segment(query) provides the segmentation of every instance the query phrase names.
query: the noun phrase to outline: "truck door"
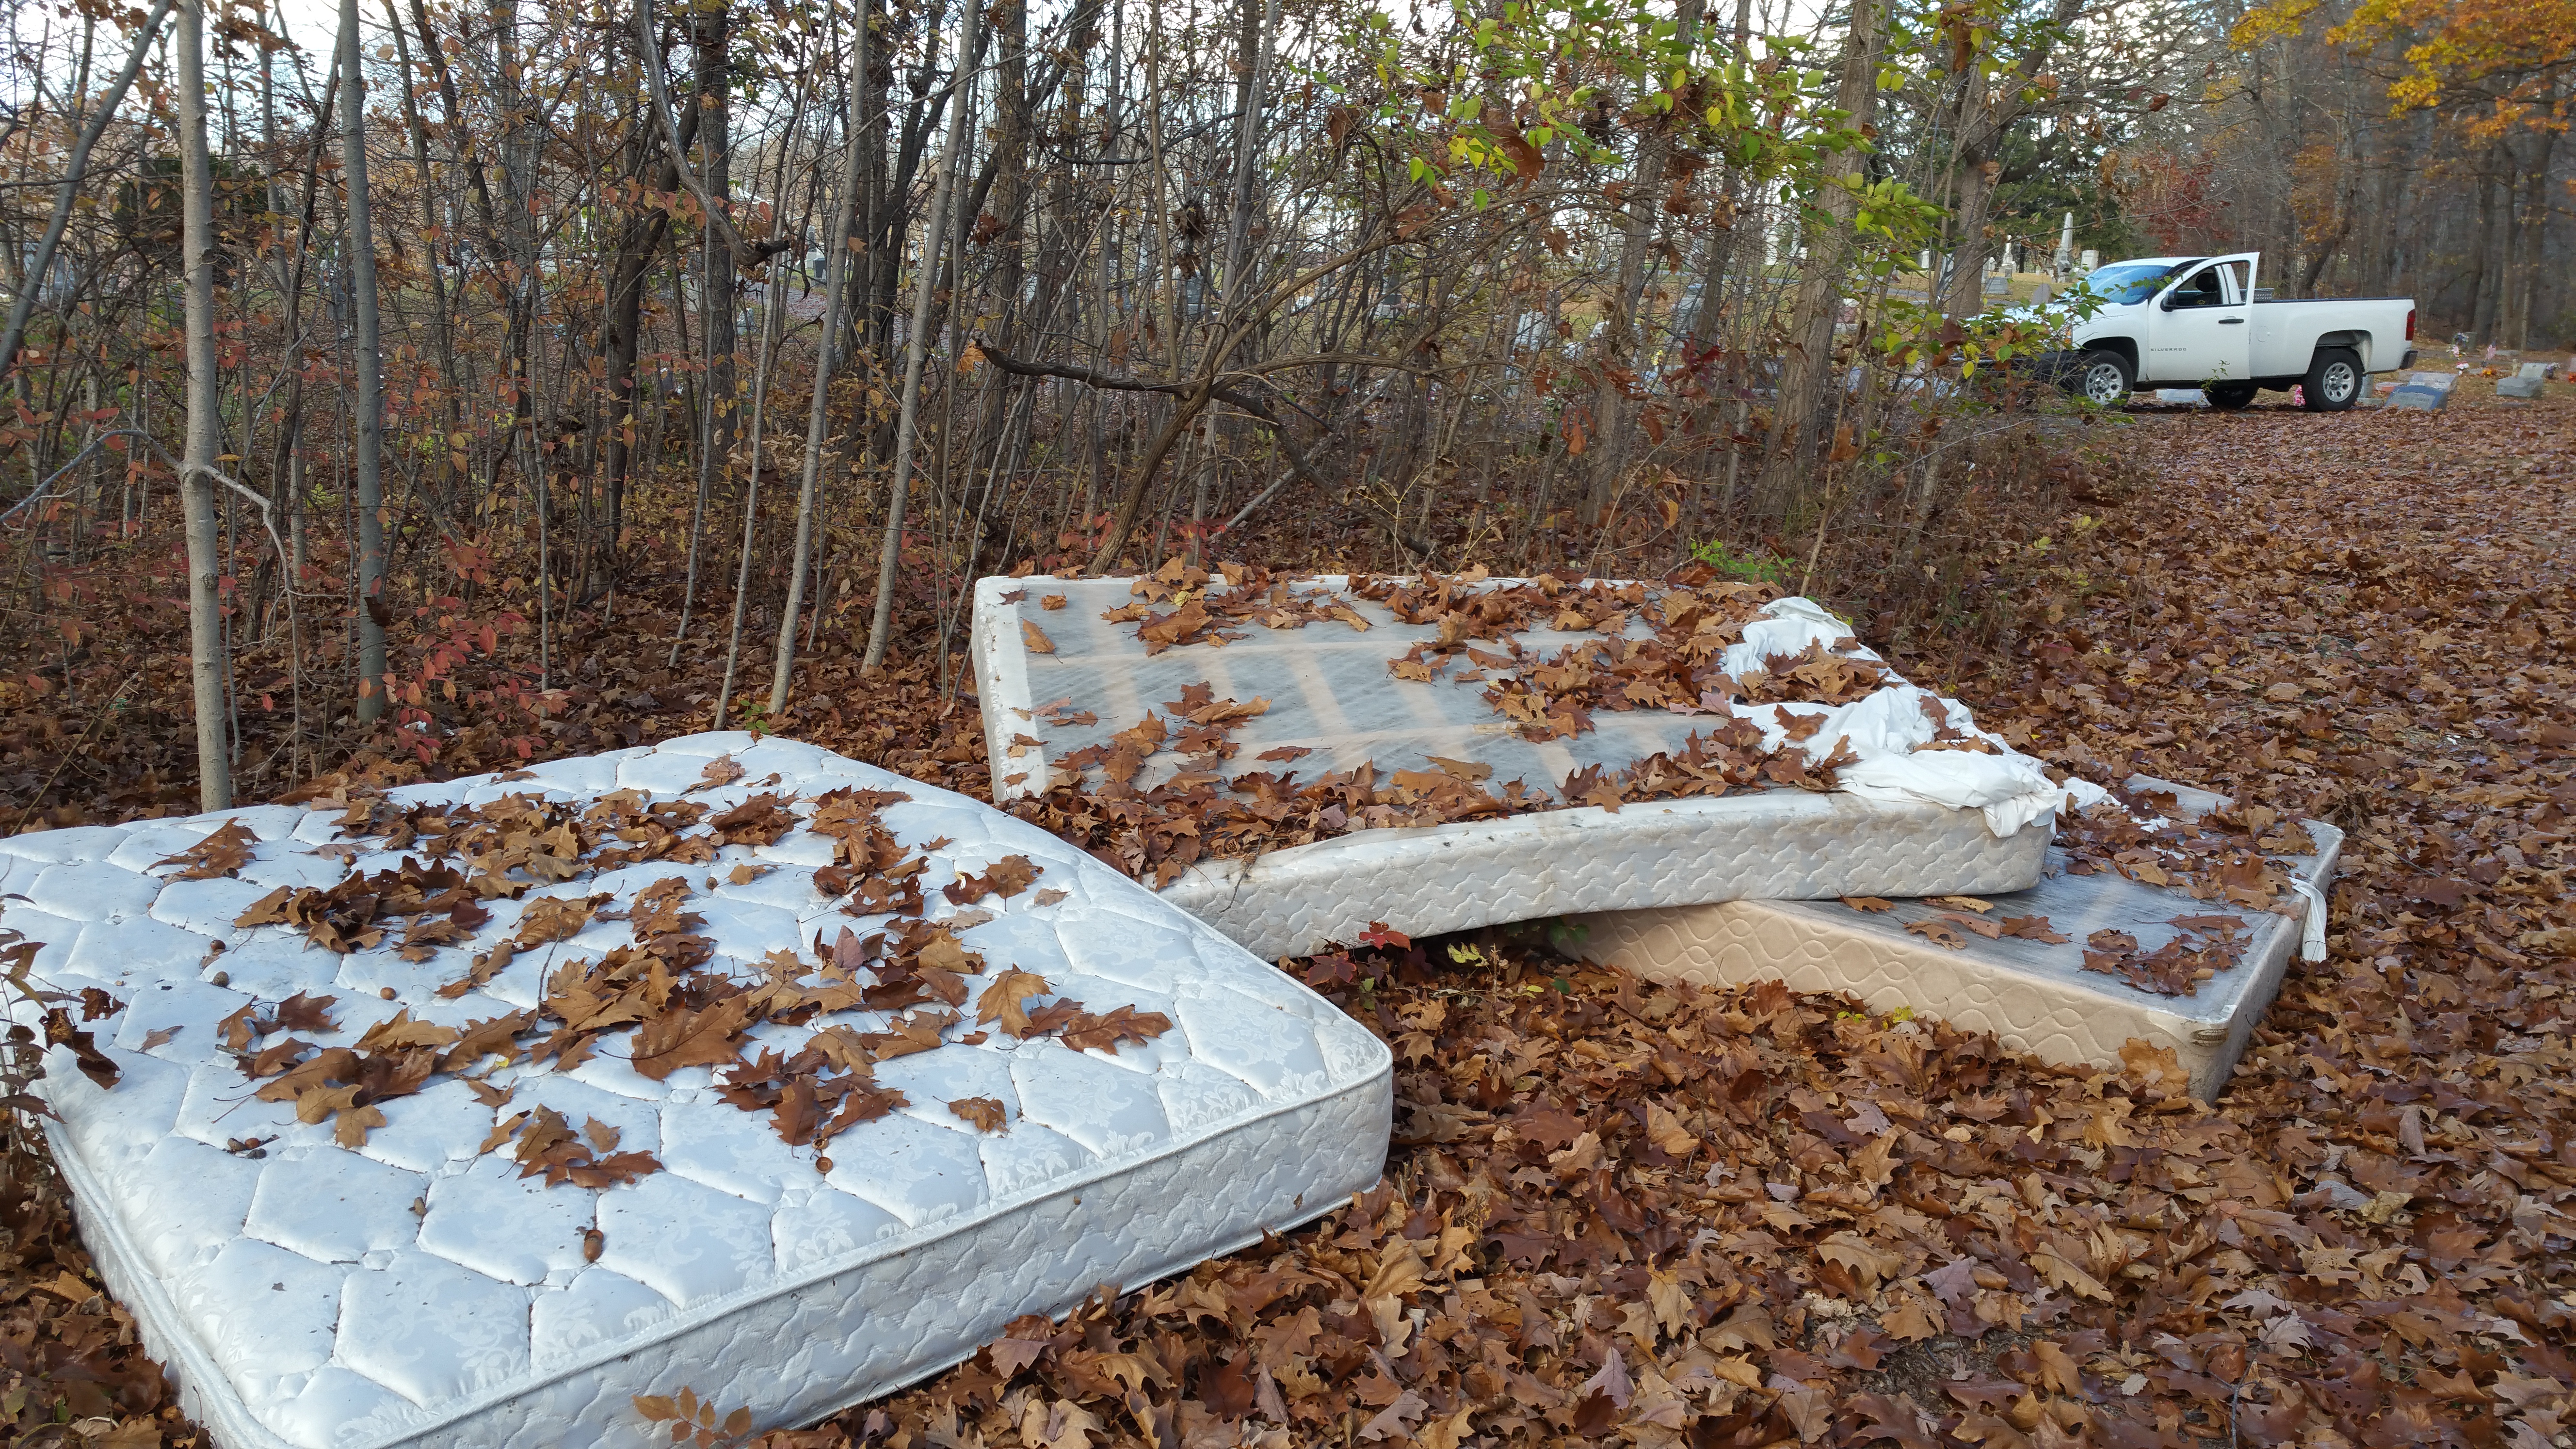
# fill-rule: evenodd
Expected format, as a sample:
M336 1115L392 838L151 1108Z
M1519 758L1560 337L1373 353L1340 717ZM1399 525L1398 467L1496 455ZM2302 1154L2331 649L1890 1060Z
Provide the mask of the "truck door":
M2149 319L2148 353L2140 381L2175 384L2250 379L2250 325L2253 253L2212 259L2189 270L2158 299Z

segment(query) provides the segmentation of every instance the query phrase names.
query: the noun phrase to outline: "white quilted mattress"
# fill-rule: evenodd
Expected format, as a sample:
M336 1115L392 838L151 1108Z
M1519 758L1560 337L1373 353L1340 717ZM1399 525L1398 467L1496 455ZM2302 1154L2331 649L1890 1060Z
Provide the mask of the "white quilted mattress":
M85 1031L119 1078L102 1091L63 1043L47 1053L52 1143L104 1276L182 1387L182 1404L228 1449L667 1444L634 1399L682 1390L762 1428L806 1422L961 1361L1018 1314L1064 1311L1101 1283L1134 1286L1321 1214L1379 1177L1391 1111L1391 1058L1382 1043L1303 987L1104 865L991 808L797 743L723 733L390 793L395 804L484 804L514 793L726 811L765 792L788 797L798 824L773 840L585 874L482 904L492 918L464 937L401 953L403 918L375 946L338 955L289 925L235 925L264 896L398 865L381 838L340 840L337 811L271 807L131 827L71 829L0 840L0 926L36 943L34 977L68 995L52 1036ZM818 796L842 786L902 792L877 817L921 871L932 940L964 987L960 1020L940 1027L936 1001L908 1008L934 1044L901 1056L873 1045L873 1090L902 1094L816 1147L789 1145L788 1118L726 1100L728 1065L641 1066L636 1032L606 1032L576 1067L526 1051L443 1064L424 1087L376 1099L262 1101L224 1040L298 993L334 996L329 1030L277 1030L248 1044L353 1045L378 1024L383 1042L527 1010L647 934L640 917L676 890L713 953L697 970L740 983L816 970L815 941L888 928L817 891L836 842L809 829ZM759 1018L735 1061L761 1056L895 1029L887 1013L845 1003L799 1019ZM654 1166L600 1188L520 1164L511 1118L543 1107L588 1139L544 1160ZM526 949L474 986L474 961L554 898L608 897L579 932ZM182 880L165 861L231 820L256 836L234 874ZM1098 1016L1163 1017L1168 1028L1068 1046L1065 1002ZM994 880L1013 855L1036 867L1035 882L961 906L943 889L965 875ZM984 993L1011 967L1045 979L1010 991L990 1022Z
M2304 938L2314 959L2323 955L2322 899L2339 856L2343 832L2313 820L2301 822L2318 851L2289 863L2309 914L2297 920L2261 910L2216 906L2113 874L2067 875L2063 853L2051 847L2047 877L2026 892L1975 893L1994 907L1981 918L2044 917L2063 944L2006 936L1990 939L1953 927L1964 948L1948 949L1907 926L1972 912L1917 899L1896 899L1888 911L1862 911L1838 901L1750 900L1694 907L1605 913L1575 919L1579 954L1655 981L1721 987L1774 978L1802 992L1850 993L1879 1013L1905 1008L1969 1031L1991 1031L2004 1046L2053 1063L2119 1067L2123 1045L2134 1039L2174 1052L2196 1095L2212 1101L2220 1094ZM2162 995L2083 967L2087 940L2095 930L2125 932L2150 952L2176 937L2175 917L2225 910L2252 926L2237 965L2205 981L2190 995ZM2139 776L2130 788L2175 793L2194 816L2222 802L2219 797Z
M1789 739L1784 714L1809 720L1803 749L1817 762L1845 744L1839 789L1822 793L1780 786L1704 797L1560 808L1428 826L1362 829L1246 858L1197 860L1163 886L1162 895L1267 959L1356 942L1373 921L1422 935L1556 915L1762 898L2016 890L2036 881L2062 791L2027 756L1930 749L1933 713L1973 733L1966 708L1891 676L1887 686L1842 705L1731 706L1777 750ZM1170 703L1196 683L1217 700L1261 701L1262 712L1227 725L1236 752L1214 769L1230 780L1248 771L1298 770L1302 779L1367 763L1381 771L1481 768L1490 788L1515 779L1552 798L1579 768L1623 769L1729 717L1707 705L1599 711L1580 735L1534 742L1492 711L1480 683L1506 670L1421 682L1392 676L1389 660L1439 638L1436 624L1407 624L1380 604L1344 595L1348 579L1324 575L1290 582L1301 603L1344 602L1369 628L1326 618L1279 630L1248 623L1224 639L1147 651L1136 622L1102 616L1131 603L1132 579L986 578L978 582L972 647L997 801L1011 802L1072 778L1054 762L1103 743L1152 712L1179 721ZM1711 664L1739 674L1817 643L1876 664L1841 622L1804 598L1776 602ZM1536 627L1516 636L1534 658L1597 636ZM1169 745L1147 757L1137 787L1169 779L1186 764ZM1652 638L1641 616L1613 638Z

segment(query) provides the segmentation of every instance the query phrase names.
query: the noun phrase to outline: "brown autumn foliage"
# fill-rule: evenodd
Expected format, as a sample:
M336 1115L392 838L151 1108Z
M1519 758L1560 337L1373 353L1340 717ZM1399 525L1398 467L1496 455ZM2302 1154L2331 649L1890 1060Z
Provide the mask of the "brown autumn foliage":
M2166 1061L2135 1052L2118 1071L2049 1069L1935 1022L1888 1019L1770 985L1721 994L1664 989L1564 963L1537 929L1377 945L1291 964L1397 1050L1400 1108L1387 1183L1308 1229L1053 1322L1023 1319L963 1367L821 1426L765 1436L768 1447L1261 1444L2034 1445L2553 1446L2576 1411L2570 980L2576 921L2567 890L2576 736L2568 721L2572 408L2556 402L2521 413L2318 417L2281 410L2141 419L2135 437L2162 478L2062 544L2012 651L1931 646L1896 662L1955 690L2022 747L2102 778L2139 770L2236 794L2236 821L2259 839L2310 815L2350 830L2324 964L2297 963L2223 1100L2193 1102ZM93 1276L56 1187L13 1174L0 1343L20 1443L200 1445ZM808 738L946 785L981 785L971 705L942 717L931 673L917 667L795 727ZM731 1406L656 1404L695 1440L722 1442ZM608 701L567 749L617 742L630 714Z

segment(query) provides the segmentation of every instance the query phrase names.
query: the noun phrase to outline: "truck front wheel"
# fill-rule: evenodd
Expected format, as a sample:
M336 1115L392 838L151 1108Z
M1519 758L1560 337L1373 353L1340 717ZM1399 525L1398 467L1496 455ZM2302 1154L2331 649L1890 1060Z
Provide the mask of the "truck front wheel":
M2358 399L2366 379L2359 357L2349 349L2331 348L2318 350L2302 383L2303 404L2310 411L2338 411L2350 409Z
M2078 358L2073 377L2075 393L2100 406L2115 407L2124 405L2133 391L2134 376L2126 359L2116 353L2100 350L2086 351Z

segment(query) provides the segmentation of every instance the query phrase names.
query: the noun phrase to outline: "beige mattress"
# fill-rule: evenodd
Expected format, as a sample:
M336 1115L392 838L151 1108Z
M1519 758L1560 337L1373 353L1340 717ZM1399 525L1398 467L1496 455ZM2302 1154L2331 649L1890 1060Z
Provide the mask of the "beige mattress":
M1879 1013L1905 1008L1967 1030L1990 1031L2007 1047L2058 1064L2119 1065L2121 1048L2132 1038L2175 1051L2198 1097L2216 1099L2305 936L2322 954L2321 900L2339 855L2343 832L2321 822L2305 821L2318 853L2292 861L2294 878L2315 891L2310 923L2260 911L2237 911L2254 929L2237 966L2201 984L2193 996L2162 996L2083 968L2083 944L2090 933L2106 928L2129 932L2149 947L2174 934L2171 919L2213 909L2180 891L2154 888L2111 874L2071 876L2052 846L2046 876L2032 889L1988 896L1996 917L2044 915L2065 944L1968 936L1965 949L1951 950L1906 929L1943 909L1920 900L1899 900L1885 912L1864 912L1835 901L1756 901L1599 913L1572 918L1581 955L1655 981L1721 987L1774 977L1799 991L1850 993ZM2222 803L2221 797L2141 777L2131 787L2173 792L2194 814Z

